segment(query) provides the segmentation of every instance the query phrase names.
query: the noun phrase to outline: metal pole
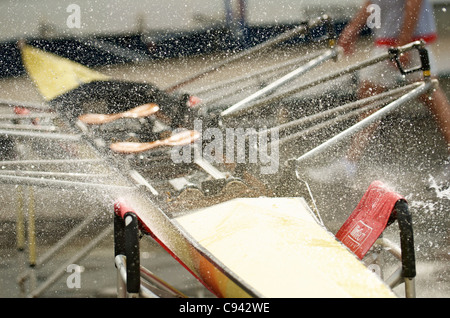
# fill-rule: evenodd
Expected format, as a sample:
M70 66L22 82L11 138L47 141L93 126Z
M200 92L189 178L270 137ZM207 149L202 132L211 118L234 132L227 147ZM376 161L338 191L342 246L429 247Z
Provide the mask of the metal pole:
M309 27L304 25L300 25L274 38L264 42L251 48L228 58L214 65L209 67L202 71L196 74L177 83L166 89L166 91L171 92L175 91L181 87L220 69L226 65L244 58L256 53L264 49L275 45L283 42L296 36L300 34L304 34L308 31ZM319 22L322 23L323 19L322 18L317 21L313 23L316 24Z
M29 266L33 268L36 264L36 236L35 219L34 192L33 187L30 186L29 189L28 213L28 236L29 258Z
M386 284L392 289L396 287L401 284L404 280L402 276L402 271L401 267L400 267L389 276L385 281Z
M415 280L414 278L404 278L405 286L405 297L408 298L414 298L416 297Z
M41 177L64 177L71 178L90 179L95 178L93 179L106 178L112 176L108 174L99 174L79 173L63 172L43 171L39 171L17 170L0 170L0 175L26 176Z
M139 223L136 214L131 212L127 212L124 216L125 227L124 230L126 265L127 291L129 298L135 298L139 297L140 285L140 259L139 236Z
M36 262L36 240L35 217L35 211L34 192L33 187L29 186L28 209L28 257L29 257L28 261L31 279L30 284L30 288L32 289L36 288L37 284L36 269L35 270Z
M113 229L112 224L105 229L96 237L92 240L82 249L76 254L64 265L55 271L46 281L33 291L29 293L27 297L31 298L38 297L42 293L48 288L50 287L65 273L68 266L76 263L81 259L86 256L89 252L97 247L101 242L103 240L112 233Z
M327 128L349 119L357 116L372 109L378 108L401 93L411 90L420 86L421 82L416 82L395 89L349 103L315 114L305 117L274 127L262 130L256 133L259 136L266 135L269 133L280 132L295 128L302 125L311 125L315 122L321 120L321 122L295 133L292 133L284 137L272 142L281 145L300 138L306 135L311 134L322 129ZM327 120L328 117L332 117L331 118Z
M126 263L126 257L123 255L117 255L115 258L115 265L117 268L117 280L118 284L117 286L118 294L118 298L127 298L127 271L125 263ZM140 286L139 296L146 298L160 298L149 289L142 286Z
M129 173L130 177L136 182L138 186L141 186L147 188L152 194L153 195L157 196L159 194L157 190L140 174L135 170L131 170Z
M186 296L169 284L158 277L150 271L144 267L142 266L140 267L141 277L145 280L146 280L152 284L157 288L171 295L172 296L180 298L186 298Z
M25 247L25 230L24 209L23 190L22 186L18 186L17 189L17 217L16 230L17 248L19 251L23 251Z
M25 217L24 208L24 204L23 187L18 185L17 190L17 204L16 237L17 240L16 245L19 252L19 256L20 260L19 263L21 268L22 265L27 263L26 260L25 250L26 240ZM21 295L25 295L25 288L23 285L19 285L19 290ZM30 271L29 267L26 268Z
M322 130L322 129L329 128L343 122L361 115L368 111L381 107L383 103L381 102L372 104L366 105L358 109L355 109L347 113L338 115L335 117L326 120L320 123L315 124L300 131L286 136L280 139L275 142L280 146L285 144L293 140L297 140L304 136L309 135Z
M36 266L43 264L48 260L60 250L68 244L68 242L81 232L84 228L93 223L97 219L98 214L93 214L88 217L80 224L73 229L68 233L51 248L45 252L42 256L38 258L36 262ZM26 278L31 274L30 271L27 271L18 276L18 284L23 284Z
M217 169L213 166L207 161L202 158L202 156L194 156L194 163L204 170L206 172L216 180L221 179L226 179L226 175ZM195 147L199 149L197 145ZM201 151L200 150L196 150L199 151Z
M313 156L316 156L339 142L343 139L360 131L366 128L375 122L379 120L403 104L416 98L428 91L437 84L437 80L430 80L423 83L418 87L396 100L369 116L359 122L351 127L347 129L323 143L317 147L309 151L296 159L297 163L305 160Z
M27 119L44 118L48 118L52 119L53 118L57 118L57 114L55 113L33 113L29 114L25 114L21 115L13 114L1 114L0 117L2 119L12 119L10 120L17 119Z
M53 160L49 159L51 160L22 160L4 161L0 161L0 165L2 166L11 165L29 165L50 164L74 164L95 163L100 163L106 161L103 159L57 159Z
M250 103L262 97L266 96L270 94L280 87L294 80L301 75L302 75L317 66L332 58L336 57L338 53L336 49L330 49L320 56L310 61L306 64L289 73L260 90L245 98L239 102L233 105L221 113L221 117L226 117L232 115L236 115L240 111L245 110Z
M115 255L115 265L117 269L117 294L118 298L126 298L127 294L126 287L126 268L124 259L125 259L124 255Z
M4 99L0 99L0 104L12 106L18 106L23 107L36 109L46 111L52 111L52 109L47 105L43 103L37 103L22 101L8 100Z
M4 175L0 175L0 183L9 184L18 184L34 186L45 187L51 187L61 189L65 189L84 190L89 189L121 191L126 192L132 192L138 190L134 187L128 186L123 186L104 184L79 182L59 180L55 180L39 178L27 177Z
M316 53L309 56L303 56L278 64L272 65L263 69L254 72L230 79L225 80L217 83L212 84L206 87L199 88L198 90L193 91L193 94L198 95L207 93L211 91L217 90L223 88L228 87L237 83L242 84L243 81L247 81L267 75L271 73L276 73L279 74L285 69L290 68L299 64L303 63L307 60L314 58L321 54ZM274 74L269 75L273 77ZM251 84L247 86L252 86ZM209 100L206 102L205 103L209 102Z
M87 40L77 39L78 42L84 45L88 46L93 47L98 50L102 51L108 54L112 54L117 57L121 58L129 62L140 62L149 60L149 56L144 53L140 53L136 50L128 49L122 46L116 45L108 41L99 40L91 39Z
M39 126L27 124L0 124L0 129L4 129L22 132L28 131L37 132L50 132L55 131L58 129L54 126Z
M39 138L49 139L54 140L79 141L80 141L81 137L81 135L62 134L56 133L49 133L25 131L13 130L0 129L0 135L4 135L20 137Z
M359 107L363 107L368 104L381 101L384 102L389 99L393 99L397 95L417 87L421 84L416 82L412 84L407 85L385 92L352 102L339 106L333 108L319 113L297 119L293 121L271 128L259 132L259 134L265 134L270 131L277 128L280 132L286 130L302 125L307 124L311 124L319 120L329 117L334 117L340 114L345 112Z
M380 238L378 239L377 239L376 243L388 251L395 257L399 260L401 260L401 250L398 246L388 239L384 238Z
M294 88L282 92L275 95L264 98L260 100L256 101L246 108L254 108L276 102L300 92L307 89L323 83L329 81L330 81L362 69L369 66L388 59L392 58L392 52L388 51L385 53L383 53L370 59L360 62L345 69L337 71L331 74ZM397 49L396 53L400 54L411 50L422 44L420 41L418 41L406 45Z

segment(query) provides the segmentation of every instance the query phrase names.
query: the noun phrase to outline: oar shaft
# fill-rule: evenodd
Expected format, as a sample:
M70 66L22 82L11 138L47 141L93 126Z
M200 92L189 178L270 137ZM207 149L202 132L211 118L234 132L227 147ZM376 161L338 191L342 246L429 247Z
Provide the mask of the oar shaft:
M246 109L253 109L261 106L268 105L273 103L278 102L288 97L323 83L332 81L341 77L345 75L349 74L380 62L391 58L392 54L387 50L386 52L379 55L366 60L360 62L348 67L342 70L339 70L331 74L321 77L317 79L293 88L259 99L246 106ZM403 53L409 51L415 48L415 46L420 45L420 42L414 42L398 48L398 52Z
M271 75L273 77L273 73L280 74L286 69L303 63L308 60L318 56L317 52L314 56L303 56L288 60L279 64L272 64L271 66L261 69L255 71L251 73L229 79L216 83L214 83L208 86L199 88L193 92L196 96L210 92L216 90L223 88L229 87L235 84L242 84L242 82L260 78Z
M408 85L393 89L392 90L375 95L339 106L333 108L319 113L297 119L290 122L279 125L275 127L260 131L258 134L266 134L274 129L276 129L280 132L289 130L305 124L311 124L317 121L325 119L328 117L335 117L344 112L361 107L375 102L384 101L388 99L392 99L400 94L403 94L419 86L421 84L416 82Z
M81 135L62 134L58 133L50 133L38 132L40 133L29 131L10 130L4 129L0 129L0 134L3 135L14 136L19 137L40 138L56 140L78 141L81 139Z
M136 190L134 187L126 186L122 186L111 184L94 183L86 182L81 182L61 180L57 180L41 178L19 176L3 175L0 174L0 182L5 184L18 185L22 185L42 187L46 187L60 189L68 189L77 190L81 191L86 189L95 190L103 190L120 191L124 193L129 193Z
M172 92L192 82L218 70L227 65L233 62L235 62L265 49L267 48L283 42L294 37L295 36L306 33L308 30L308 26L300 25L295 28L288 31L274 38L253 47L247 50L241 52L222 61L207 68L200 72L177 83L166 89L167 92Z
M9 100L5 99L0 99L0 104L12 106L16 106L30 108L39 110L44 111L53 111L50 107L43 103L38 103L22 101Z
M250 103L264 96L266 96L273 92L280 87L294 80L305 73L317 66L334 57L338 54L336 49L331 49L326 52L320 56L312 60L293 71L280 78L267 86L244 99L230 107L221 113L221 116L224 117L234 114L238 113L240 110L244 110Z

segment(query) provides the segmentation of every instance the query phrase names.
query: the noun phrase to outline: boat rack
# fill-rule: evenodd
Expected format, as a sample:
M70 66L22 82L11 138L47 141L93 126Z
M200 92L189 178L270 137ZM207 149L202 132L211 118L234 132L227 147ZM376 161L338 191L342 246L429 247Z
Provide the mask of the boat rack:
M67 264L73 264L85 256L109 235L114 234L114 251L119 297L187 297L140 265L139 239L141 235L150 235L189 271L219 297L229 296L208 281L190 260L195 257L207 269L228 280L238 291L237 296L261 297L260 293L246 284L242 277L237 277L178 227L173 217L194 209L211 207L237 198L282 197L298 196L298 188L308 185L303 176L303 163L396 110L400 106L433 89L437 82L429 77L429 66L427 53L421 41L390 50L384 54L299 86L291 85L293 80L329 60L336 60L341 51L334 44L334 36L330 36L331 48L300 67L286 74L234 104L219 107L220 112L212 105L207 105L196 113L204 118L210 115L211 109L219 130L229 128L228 119L238 120L251 112L283 100L317 85L357 71L386 59L398 60L399 54L416 49L420 51L422 66L406 71L399 67L403 73L423 71L424 81L393 89L383 94L345 104L323 112L300 118L266 129L281 134L281 138L275 142L281 147L310 134L353 118L370 108L381 108L370 116L352 125L338 134L299 156L292 153L283 158L275 188L265 183L264 177L246 164L233 166L217 165L201 158L193 158L192 163L175 166L170 159L170 150L164 149L136 155L121 155L112 153L109 148L109 140L102 137L97 130L80 122L72 125L62 116L43 105L0 100L3 105L23 107L40 112L27 115L1 115L0 120L9 122L0 127L0 134L8 140L15 140L18 151L16 158L29 158L38 153L37 159L1 161L0 166L9 168L0 171L0 183L17 185L16 192L18 201L17 228L17 242L19 250L29 249L29 268L17 278L26 297L38 297L63 275ZM25 292L25 282L33 277L37 268L44 264L95 220L98 213L90 214L40 258L36 256L34 193L36 187L43 187L93 192L110 204L114 202L113 225L109 224L81 250L40 286L31 286L31 291ZM403 266L386 281L391 288L405 282L406 297L415 297L414 279L415 265L411 221L407 205L403 202L396 204L394 211L399 222L402 243L400 249L381 237L375 243L400 258ZM242 53L169 88L174 91L231 63L260 49ZM28 189L28 248L25 241L24 187ZM65 149L65 156L55 159L53 147ZM294 31L268 44L280 43L298 32ZM319 211L311 204L314 217L321 223ZM40 118L40 126L32 123L30 118ZM156 167L161 174L155 174L147 167ZM186 119L186 126L192 125L193 117ZM202 145L194 142L190 147L194 150ZM110 212L113 207L106 205L100 208ZM314 200L311 193L307 192L308 199ZM33 149L34 140L40 150ZM264 71L248 77L260 76ZM370 257L376 262L376 253ZM215 89L209 88L203 92L210 92ZM280 91L281 86L289 88ZM216 87L228 84L220 83Z

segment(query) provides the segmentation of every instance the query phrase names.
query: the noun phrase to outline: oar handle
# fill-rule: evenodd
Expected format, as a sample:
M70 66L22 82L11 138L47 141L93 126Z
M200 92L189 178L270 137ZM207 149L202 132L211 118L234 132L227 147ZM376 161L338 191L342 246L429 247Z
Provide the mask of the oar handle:
M146 117L154 114L159 111L158 105L152 103L150 104L145 104L131 109L124 112L111 114L99 114L91 113L80 115L78 118L80 121L86 124L103 124L111 122L124 117L129 118L133 118Z
M110 145L110 149L115 152L122 153L138 153L142 152L161 146L178 146L185 145L193 142L199 138L200 134L196 131L183 131L166 139L153 141L154 142L117 142Z

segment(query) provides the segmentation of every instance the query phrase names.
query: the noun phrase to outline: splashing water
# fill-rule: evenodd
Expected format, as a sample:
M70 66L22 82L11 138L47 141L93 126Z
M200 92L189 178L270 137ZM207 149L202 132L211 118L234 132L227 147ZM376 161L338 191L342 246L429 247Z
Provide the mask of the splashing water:
M449 187L442 189L439 187L436 181L433 176L430 175L428 181L429 181L430 189L432 189L434 190L437 197L437 198L441 199L445 199L450 200L450 187Z
M437 207L436 206L436 202L427 200L424 201L420 200L414 200L410 201L407 201L410 203L410 207L413 209L419 210L425 212L427 213L425 214L433 214L437 212L439 212Z

